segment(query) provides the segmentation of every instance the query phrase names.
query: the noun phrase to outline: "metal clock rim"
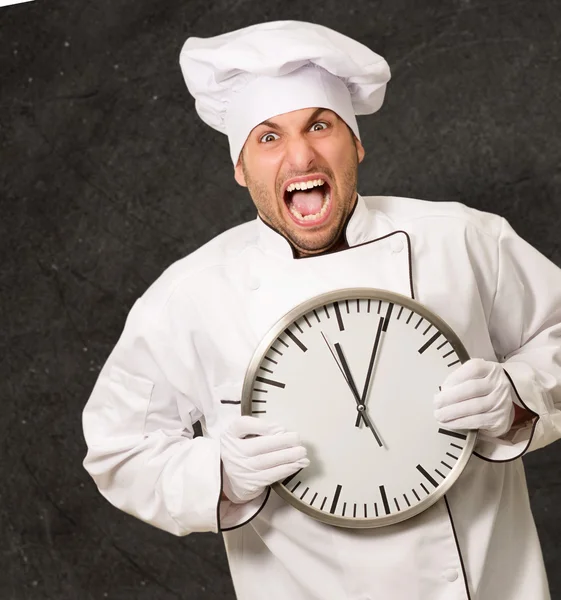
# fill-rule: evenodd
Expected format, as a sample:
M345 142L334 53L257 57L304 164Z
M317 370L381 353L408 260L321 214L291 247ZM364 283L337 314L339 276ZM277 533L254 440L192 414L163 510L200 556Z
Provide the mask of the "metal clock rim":
M345 299L373 299L395 303L415 311L442 332L456 353L462 364L470 358L468 353L458 336L445 321L420 302L409 297L392 291L376 288L355 287L340 289L319 294L299 304L283 315L267 332L257 347L247 368L242 389L241 415L251 415L251 391L256 373L263 357L280 334L293 322L314 308ZM302 512L324 523L340 527L356 529L376 528L395 524L412 518L428 509L444 496L456 481L464 469L471 455L477 439L477 431L466 431L466 444L459 459L449 474L445 483L415 506L394 514L373 518L357 518L326 514L293 496L279 481L270 486L283 499Z

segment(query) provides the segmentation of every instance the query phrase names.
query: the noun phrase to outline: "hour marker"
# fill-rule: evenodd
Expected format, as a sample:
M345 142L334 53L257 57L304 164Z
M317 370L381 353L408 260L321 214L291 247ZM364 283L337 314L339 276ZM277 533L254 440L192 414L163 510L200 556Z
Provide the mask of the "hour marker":
M371 300L369 297L367 304L367 312L370 313L371 301Z
M304 315L303 318L308 326L310 329L311 327L311 325L306 315Z
M458 445L459 444L451 443L450 445L460 450L463 450L463 447Z
M418 501L420 501L420 498L415 489L412 489L412 491Z
M430 338L418 351L421 354L425 352L438 338L441 334L442 333L438 332Z
M254 379L259 382L261 383L270 385L281 388L285 388L285 384L277 381L258 376Z
M404 306L401 306L397 317L397 320L399 320L404 309Z
M220 404L230 404L237 405L241 404L241 401L231 400L227 400L223 399L219 401L222 403ZM263 402L265 402L264 400Z
M298 488L301 483L301 481L298 481L294 487L293 487L291 491L293 492Z
M278 364L278 362L266 356L265 355L265 360L269 360L267 361L271 362L275 364Z
M447 367L450 367L455 365L461 362L459 361L461 360L457 360L453 362L448 364Z
M435 471L438 475L444 479L445 478L445 474L444 476L438 469L435 469Z
M412 310L406 322L406 324L410 324L409 323L414 313Z
M283 485L287 486L293 478L297 476L299 472L303 469L300 469L291 475L286 478L282 482Z
M458 457L454 455L449 452L446 452L446 456L447 455L452 458L456 460L458 459Z
M367 518L367 505L365 502L364 507L364 518Z
M411 505L406 495L407 494L403 494L403 496L409 508Z
M252 402L259 403L264 403L268 402L266 400L258 399L252 399ZM241 402L238 402L240 401L236 402L238 404Z
M345 329L343 324L342 317L338 303L334 303L334 308L336 315L339 328L340 331L343 331Z
M439 350L445 346L448 342L446 339L442 344L437 347L437 350Z
M310 503L310 505L314 505L313 504L316 498L318 493L316 492L313 497Z
M323 510L325 504L327 500L327 497L324 497L324 499L321 505L320 510Z
M382 485L383 486L379 486L380 493L381 495L384 508L386 514L390 514L390 509L385 489L386 488Z
M300 333L303 333L303 330L302 329L296 321L294 323L295 327L296 326Z
M431 328L432 326L432 324L429 324L429 325L425 330L423 333L423 336L426 335Z
M319 317L315 309L313 309L313 312L319 324L320 321L321 322Z
M356 301L357 311L357 313L360 313L360 301L358 298Z
M416 330L422 322L423 321L423 317L421 317L417 323L415 327Z
M264 410L252 410L252 414L266 414L266 411Z
M394 502L398 511L400 511L400 507L396 498L394 498Z
M442 462L440 463L449 469L451 469L453 468L444 461L440 461Z
M306 487L305 491L303 493L300 497L300 499L303 499L309 490L309 487Z
M422 483L420 484L424 491L428 494L430 494L429 490L428 490L424 484L424 483L420 482Z
M341 485L337 485L335 493L330 510L330 513L334 513L336 509L342 487Z
M330 316L327 305L324 305L324 311L326 315L326 316L329 320Z
M269 369L262 366L260 367L259 368L259 369L269 373L272 374L273 372L273 371Z
M389 321L390 320L393 309L394 304L393 303L389 303L388 308L386 314L384 318L384 324L382 330L384 332L386 332L388 327Z
M434 487L438 487L438 484L436 480L419 464L416 468L427 479Z
M439 428L438 433L444 434L458 439L463 439L463 440L467 439L467 436L463 434L454 431L446 430L448 429Z
M454 353L454 349L451 350L447 353L445 355L444 354L442 358L446 358L452 354Z
M307 348L292 332L287 329L285 332L288 337L304 352L306 352Z

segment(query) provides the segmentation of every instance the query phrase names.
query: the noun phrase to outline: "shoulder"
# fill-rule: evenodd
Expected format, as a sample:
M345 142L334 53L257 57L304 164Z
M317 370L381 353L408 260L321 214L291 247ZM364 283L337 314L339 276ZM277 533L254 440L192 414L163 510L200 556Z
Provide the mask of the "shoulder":
M141 300L144 305L150 308L150 312L161 312L172 297L188 302L193 290L197 289L201 281L212 271L223 271L244 252L247 247L255 243L257 236L256 220L252 220L234 227L218 235L188 255L171 264L150 286L143 295Z
M393 196L365 196L363 198L368 208L373 211L384 214L392 223L395 228L412 229L436 229L457 233L459 229L463 230L470 229L494 238L499 236L504 220L501 216L492 213L476 209L460 202L440 201L431 201Z

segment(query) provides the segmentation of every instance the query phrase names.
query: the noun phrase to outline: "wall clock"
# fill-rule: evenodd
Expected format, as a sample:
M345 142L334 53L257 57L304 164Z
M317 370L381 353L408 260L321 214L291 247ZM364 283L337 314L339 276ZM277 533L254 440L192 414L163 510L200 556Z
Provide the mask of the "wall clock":
M417 301L386 290L355 288L326 293L309 300L290 311L266 335L255 352L246 373L242 394L242 413L281 424L288 430L299 432L308 451L310 466L273 485L274 490L289 503L313 518L336 526L362 528L390 525L417 515L440 499L459 477L471 454L477 437L474 431L454 431L441 427L434 417L432 400L446 376L469 358L460 340L446 323Z

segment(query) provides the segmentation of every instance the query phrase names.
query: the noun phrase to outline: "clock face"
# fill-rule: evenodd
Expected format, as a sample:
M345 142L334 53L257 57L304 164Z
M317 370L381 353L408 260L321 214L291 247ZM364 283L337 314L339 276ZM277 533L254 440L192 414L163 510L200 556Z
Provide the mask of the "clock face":
M287 501L310 516L330 524L347 527L374 527L395 523L416 515L436 502L457 479L468 460L475 442L476 432L456 432L440 427L433 414L433 398L443 379L469 357L459 339L443 321L419 303L404 296L381 290L353 289L325 294L296 307L269 332L256 351L246 374L242 396L242 413L282 425L286 430L299 432L311 465L272 487Z

